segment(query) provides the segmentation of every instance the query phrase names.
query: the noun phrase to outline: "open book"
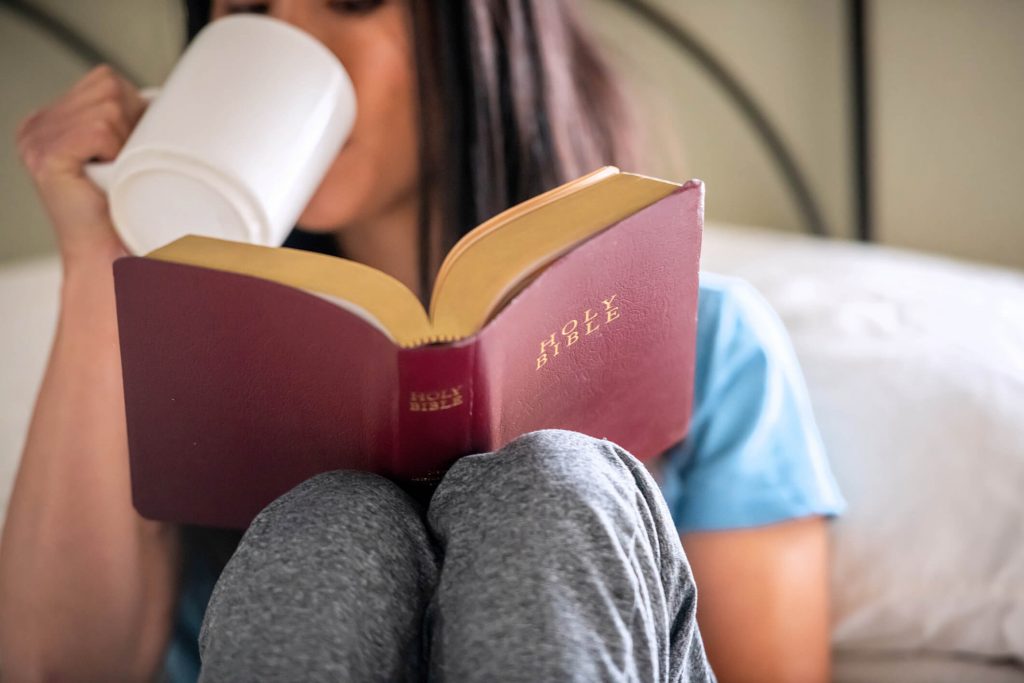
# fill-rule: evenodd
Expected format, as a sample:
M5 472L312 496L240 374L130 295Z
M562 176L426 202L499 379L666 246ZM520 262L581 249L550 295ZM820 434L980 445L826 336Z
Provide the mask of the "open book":
M149 518L241 529L271 500L311 475L335 468L367 469L400 480L436 480L458 456L497 449L518 435L541 428L571 429L615 441L641 459L651 459L684 437L691 407L703 188L698 180L681 185L605 167L522 203L477 226L453 247L438 272L428 312L401 282L368 266L330 255L188 235L142 256L124 256L114 263L114 272L134 505Z

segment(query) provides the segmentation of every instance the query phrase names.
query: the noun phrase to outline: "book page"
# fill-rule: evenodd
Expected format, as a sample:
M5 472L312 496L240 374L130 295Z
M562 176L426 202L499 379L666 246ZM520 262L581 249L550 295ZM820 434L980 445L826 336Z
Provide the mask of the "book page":
M584 241L680 187L675 183L623 172L610 165L516 205L467 233L450 251L437 275L428 315L414 293L400 281L383 272L360 263L330 255L284 247L270 247L189 234L145 255L149 258L243 274L295 287L331 300L350 302L346 308L383 330L402 348L466 338L475 333L543 268Z
M430 324L425 311L416 296L400 281L376 269L354 261L320 253L284 247L270 247L195 235L187 235L146 254L148 258L204 267L256 277L301 289L336 300L345 300L364 313L360 317L371 317L400 345L404 346L429 334Z
M444 266L438 276L431 304L431 323L435 341L450 341L468 336L479 330L518 287L521 282L589 238L678 189L680 184L619 171L607 166L595 180L544 203L498 216L486 232L462 247Z

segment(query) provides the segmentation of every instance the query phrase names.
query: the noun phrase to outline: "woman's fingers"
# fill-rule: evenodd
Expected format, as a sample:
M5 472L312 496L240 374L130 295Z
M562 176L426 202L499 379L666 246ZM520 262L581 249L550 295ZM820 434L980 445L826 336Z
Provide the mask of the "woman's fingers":
M60 97L30 113L16 127L16 142L19 155L30 175L54 227L65 263L123 252L123 247L111 221L106 194L85 174L85 164L91 160L112 161L117 157L145 107L145 103L134 86L105 64L87 73Z
M50 135L57 135L68 127L76 125L80 117L90 118L100 116L112 122L120 132L122 139L126 139L147 105L137 88L107 65L101 65L88 73L65 95L51 104L48 109L50 114L45 124Z
M52 112L46 112L27 127L21 134L18 141L18 148L23 161L30 172L39 179L55 172L74 172L86 162L94 157L106 160L115 158L128 134L128 125L118 105L108 101L96 103L69 116L57 116Z
M25 164L33 174L41 172L49 173L72 170L93 158L109 161L115 158L144 110L147 103L133 85L104 64L86 74L69 92L50 105L34 111L19 124L16 133L18 149Z

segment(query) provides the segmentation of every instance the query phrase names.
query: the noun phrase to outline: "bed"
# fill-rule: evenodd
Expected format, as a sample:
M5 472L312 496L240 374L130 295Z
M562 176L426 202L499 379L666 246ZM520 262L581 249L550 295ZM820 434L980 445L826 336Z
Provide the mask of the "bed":
M806 376L813 406L840 485L850 504L847 513L832 525L832 583L835 680L843 683L975 681L985 683L1024 681L1024 369L1024 276L1019 272L874 245L809 236L844 233L828 223L821 178L812 178L778 126L722 55L674 19L667 2L612 0L593 3L592 10L606 7L612 34L626 37L628 53L636 41L617 19L625 15L645 30L643 42L665 41L718 89L770 162L752 166L745 147L729 173L734 183L767 168L768 172L740 188L773 186L781 193L749 193L752 204L784 196L794 209L791 228L810 234L715 224L706 228L702 268L747 278L767 297L787 328ZM0 352L5 361L0 388L0 516L5 508L55 324L61 267L53 255L9 262L0 266ZM848 39L850 111L835 111L851 119L849 183L855 212L851 233L866 241L872 237L868 93L864 1L842 2L851 19ZM45 12L53 3L9 2L4 6L25 25L46 33L86 66L103 60L131 73L117 58L121 31L100 41L75 25L75 12ZM180 7L167 2L138 21L147 36L180 18ZM735 134L714 142L714 158L733 150ZM147 73L161 73L165 65L156 64Z
M1024 504L1024 274L884 247L732 226L709 225L705 233L701 268L748 278L765 296L787 326L807 379L813 405L839 483L850 504L847 514L832 525L835 680L841 682L1024 681ZM5 507L55 325L61 268L55 256L15 262L0 268L0 314L6 332L0 339L5 369L0 391L0 503Z
M846 514L832 526L833 643L837 654L835 680L851 683L866 681L1024 681L1024 378L1024 273L869 244L718 225L706 229L701 268L745 277L761 291L781 317L794 343L837 480L850 505Z

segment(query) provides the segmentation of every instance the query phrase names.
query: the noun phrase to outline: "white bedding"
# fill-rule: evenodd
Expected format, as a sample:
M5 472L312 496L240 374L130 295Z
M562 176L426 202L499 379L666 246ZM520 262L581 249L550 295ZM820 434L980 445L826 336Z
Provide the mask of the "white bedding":
M4 361L0 373L0 524L3 519L36 394L41 381L56 323L60 281L60 265L56 257L43 257L0 266L0 356Z
M873 246L719 227L707 230L701 267L747 278L762 292L786 324L807 379L812 403L838 481L850 507L832 527L833 641L836 647L866 657L851 672L890 668L893 675L873 680L913 680L905 661L892 658L910 652L934 652L926 670L981 667L976 661L941 659L954 652L993 658L1024 658L1024 277L1018 272ZM958 680L982 680L982 676L1021 675L1021 668L990 667Z
M883 655L875 655L852 652L838 652L834 660L833 682L838 683L1021 683L1024 679L1024 669L1012 663L990 662L980 658L947 656L925 653L902 653Z

